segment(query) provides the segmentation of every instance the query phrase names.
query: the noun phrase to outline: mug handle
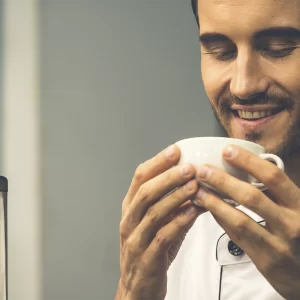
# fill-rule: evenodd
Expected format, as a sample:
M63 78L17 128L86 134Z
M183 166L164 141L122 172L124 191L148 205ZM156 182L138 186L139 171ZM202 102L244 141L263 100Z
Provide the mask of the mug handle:
M260 154L259 157L268 161L272 162L276 164L278 168L284 171L284 164L282 160L277 156L273 154L265 153L264 154ZM258 182L255 178L251 176L253 179L250 183L261 191L267 190L267 187L262 183Z

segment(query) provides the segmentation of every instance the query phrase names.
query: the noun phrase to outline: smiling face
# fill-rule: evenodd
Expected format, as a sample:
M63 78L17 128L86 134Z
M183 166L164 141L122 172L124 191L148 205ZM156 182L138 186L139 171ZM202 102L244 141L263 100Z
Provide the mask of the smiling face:
M267 151L283 156L300 151L300 0L245 0L241 1L231 0L198 0L201 49L202 56L201 61L202 76L205 89L217 118L224 129L230 137L249 140L260 144L265 147Z

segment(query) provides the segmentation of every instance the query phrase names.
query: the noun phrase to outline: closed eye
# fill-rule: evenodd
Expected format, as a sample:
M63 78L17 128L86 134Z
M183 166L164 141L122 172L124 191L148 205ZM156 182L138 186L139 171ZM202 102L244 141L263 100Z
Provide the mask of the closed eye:
M280 58L288 56L293 53L294 50L298 48L294 46L292 47L286 47L274 49L273 47L273 50L270 46L270 48L265 48L262 50L265 55L275 58Z
M209 49L208 51L208 49L203 51L203 54L208 55L210 55L217 60L224 61L226 61L232 59L236 57L237 53L236 49L232 49L228 50L221 47L217 47L219 48Z

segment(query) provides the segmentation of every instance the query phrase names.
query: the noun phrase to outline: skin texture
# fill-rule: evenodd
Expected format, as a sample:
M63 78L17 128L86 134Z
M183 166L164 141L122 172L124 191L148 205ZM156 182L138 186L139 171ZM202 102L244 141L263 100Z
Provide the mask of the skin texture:
M243 1L225 0L220 1L208 0L198 0L202 59L201 69L205 88L215 114L228 136L253 141L262 145L270 152L280 155L285 160L286 174L270 162L265 161L241 148L233 145L224 150L224 159L234 166L244 170L269 187L266 193L261 192L249 184L241 181L210 165L202 166L197 172L197 179L212 186L238 203L248 208L266 220L266 226L262 227L245 214L229 205L208 190L199 190L197 194L198 204L210 211L216 220L234 242L240 246L249 256L258 269L280 295L289 300L300 299L300 191L299 187L300 169L299 141L300 115L300 64L299 33L296 29L300 29L300 1L260 0ZM244 126L232 115L231 104L245 105L249 108L254 105L267 107L268 105L283 106L284 110L264 125L256 126ZM290 27L283 31L282 27Z
M187 232L201 213L209 211L233 241L247 253L257 268L280 295L289 300L300 299L300 110L300 33L300 0L199 0L198 4L201 42L201 69L204 86L215 114L228 136L253 141L263 145L268 151L280 155L285 161L285 173L272 164L236 146L232 146L224 152L224 159L229 163L247 172L265 184L269 190L264 194L251 185L234 178L213 166L203 166L196 171L190 164L186 170L176 166L180 156L180 150L174 145L138 166L122 205L122 218L120 224L120 267L121 275L115 300L160 300L166 297L167 269L175 258ZM262 108L273 107L280 108L281 112L263 125L246 125L232 114L232 105L247 105L248 109L254 106ZM261 226L242 212L232 207L208 190L198 189L197 181L205 182L265 219L266 227ZM188 200L194 196L199 206L194 205Z
M205 209L194 205L188 200L197 193L198 184L195 179L196 171L194 167L190 165L172 167L178 162L180 155L179 148L173 145L137 167L131 184L122 204L122 218L120 224L120 267L121 275L115 300L162 300L166 296L167 270L175 258L187 233L199 215L203 213Z
M265 29L273 27L286 26L300 28L300 1L268 0L241 1L229 0L224 1L204 0L199 0L200 35L208 33L221 33L226 39L212 39L201 42L201 51L202 55L201 68L204 86L209 99L218 119L229 136L256 142L264 146L270 152L284 156L290 155L292 152L299 151L300 145L300 75L299 71L300 65L300 36L291 38L265 35L261 38L254 35ZM285 110L263 128L249 129L242 128L232 117L231 104L250 104L284 106Z
M211 165L202 166L197 173L198 180L207 183L226 195L230 198L264 218L266 222L265 228L258 224L244 213L230 206L214 194L207 190L199 189L196 197L198 204L210 211L216 220L232 240L246 252L261 273L281 296L289 300L295 300L300 299L300 189L288 176L273 164L254 155L239 147L231 145L231 153L227 157L224 150L224 159L232 165L244 170L265 184L268 188L268 193L264 194L248 183L239 180L218 169Z

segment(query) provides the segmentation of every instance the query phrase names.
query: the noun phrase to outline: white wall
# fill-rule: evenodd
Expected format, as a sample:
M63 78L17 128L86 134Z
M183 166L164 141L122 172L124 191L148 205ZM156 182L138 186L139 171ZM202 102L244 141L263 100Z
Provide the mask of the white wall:
M9 260L8 264L9 270L9 300L41 300L41 258L40 181L40 130L39 77L38 25L38 5L37 0L3 0L3 44L2 97L3 101L2 114L3 145L2 149L3 175L7 176L9 184L8 203L8 238Z

